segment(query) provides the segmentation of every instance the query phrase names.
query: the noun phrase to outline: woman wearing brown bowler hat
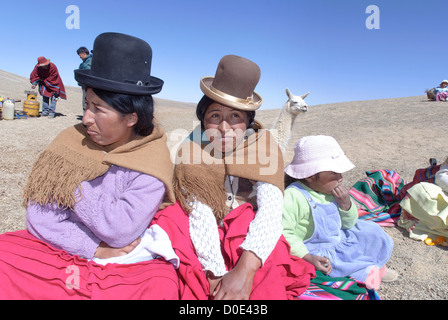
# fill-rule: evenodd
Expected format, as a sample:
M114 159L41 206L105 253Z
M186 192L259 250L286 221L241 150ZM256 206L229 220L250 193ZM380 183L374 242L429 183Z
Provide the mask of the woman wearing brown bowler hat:
M174 187L177 203L159 212L153 220L169 234L174 250L180 258L179 274L181 299L291 299L298 296L307 288L314 273L313 267L303 260L290 256L289 247L282 235L283 161L281 152L272 137L255 118L255 111L262 105L262 99L254 90L260 78L260 69L254 62L238 56L228 55L221 59L214 77L204 77L199 84L204 95L197 106L196 113L201 123L179 148L174 173Z
M164 131L153 118L153 95L162 89L163 81L150 75L152 55L152 49L145 41L128 35L106 32L97 37L94 44L95 53L90 70L75 70L75 79L86 88L86 111L81 123L65 130L48 146L35 162L24 191L24 203L27 209L27 229L0 235L0 299L178 299L178 279L175 269L178 264L178 258L173 251L167 234L158 226L147 228L165 198L168 203L175 201L172 185L172 165Z

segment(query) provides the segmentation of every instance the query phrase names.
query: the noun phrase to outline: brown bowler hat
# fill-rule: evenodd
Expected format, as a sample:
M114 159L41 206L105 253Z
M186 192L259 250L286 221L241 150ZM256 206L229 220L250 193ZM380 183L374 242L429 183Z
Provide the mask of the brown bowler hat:
M224 105L237 109L245 111L256 111L262 104L262 99L254 90L260 78L261 72L257 64L245 58L233 55L226 55L219 62L216 72L215 77L203 77L200 82L200 87L204 94L213 100Z

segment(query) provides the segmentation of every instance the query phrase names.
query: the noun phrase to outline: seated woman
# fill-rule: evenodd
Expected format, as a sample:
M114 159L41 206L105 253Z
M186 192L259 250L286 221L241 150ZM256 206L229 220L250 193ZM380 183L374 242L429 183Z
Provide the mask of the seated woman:
M153 95L161 90L163 81L150 75L152 48L143 40L123 34L106 33L98 36L94 44L95 55L91 70L75 70L75 79L87 88L86 95L87 108L82 123L61 132L35 162L24 192L24 199L27 209L26 230L0 235L0 299L178 299L178 281L175 268L179 263L165 232L159 228L147 228L164 200L174 202L172 183L172 165L164 131L153 119ZM130 58L128 52L139 53Z
M447 101L448 97L448 80L443 80L440 84L440 86L433 89L434 99L437 101Z
M222 58L218 66L215 77L202 77L200 85L204 95L197 106L196 113L201 123L179 148L174 174L174 186L177 204L160 211L153 220L153 224L157 224L169 234L173 247L181 262L178 271L180 283L181 299L294 299L306 290L315 274L313 266L304 260L290 255L289 246L282 235L282 208L284 183L282 154L272 136L255 119L255 111L262 105L262 99L254 90L260 78L260 68L253 62L241 57L230 55Z

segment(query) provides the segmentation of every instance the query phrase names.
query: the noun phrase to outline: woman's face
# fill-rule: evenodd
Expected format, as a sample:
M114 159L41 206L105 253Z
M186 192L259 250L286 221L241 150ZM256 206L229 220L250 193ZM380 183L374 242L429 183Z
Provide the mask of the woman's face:
M92 89L88 88L86 94L86 111L83 120L83 124L87 127L87 132L93 141L99 145L112 147L112 149L121 146L135 138L135 133L132 127L137 123L138 117L135 113L124 115L117 111L97 96Z
M441 83L440 87L443 88L447 87L448 85L448 83L444 82L442 83Z
M215 149L224 153L232 151L244 140L244 136L247 128L249 119L246 112L231 108L220 104L214 101L207 109L204 116L204 126L206 134Z

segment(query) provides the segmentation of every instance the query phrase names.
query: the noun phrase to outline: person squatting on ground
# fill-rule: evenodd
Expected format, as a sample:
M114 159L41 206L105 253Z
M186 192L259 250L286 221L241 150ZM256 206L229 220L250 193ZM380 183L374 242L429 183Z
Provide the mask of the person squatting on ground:
M56 65L44 57L39 57L38 61L30 75L30 80L33 90L37 85L39 88L39 92L43 98L42 109L41 116L47 116L51 118L55 118L55 112L57 100L60 98L66 100L67 98L64 85L57 68Z

